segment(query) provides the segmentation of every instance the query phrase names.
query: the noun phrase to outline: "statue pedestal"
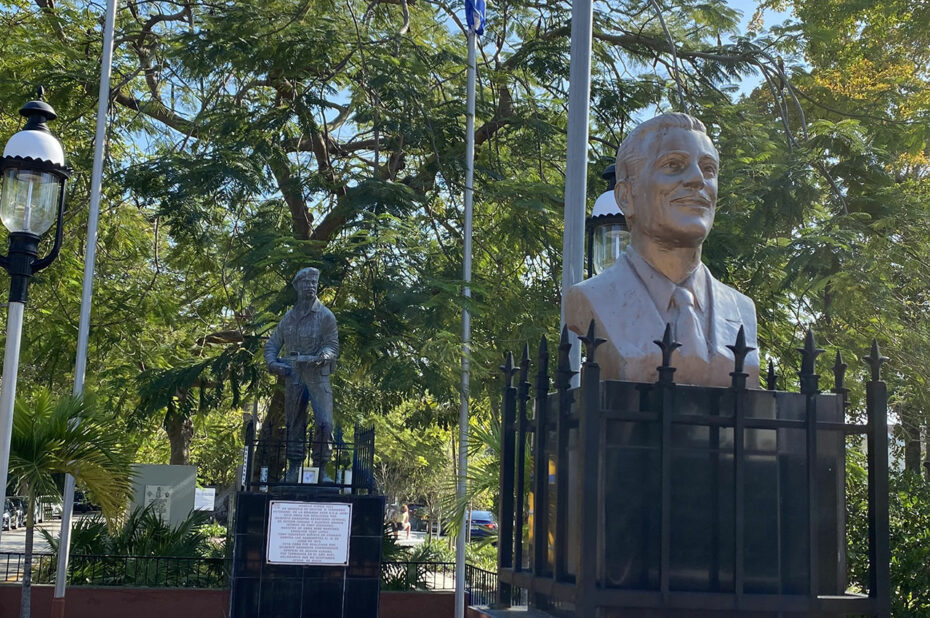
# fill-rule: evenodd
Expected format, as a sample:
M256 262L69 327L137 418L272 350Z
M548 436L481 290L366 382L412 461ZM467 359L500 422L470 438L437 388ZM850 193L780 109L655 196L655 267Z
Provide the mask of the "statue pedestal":
M383 495L342 495L324 487L277 487L269 492L239 492L237 498L230 606L230 618L377 618L379 605L381 552L385 503Z
M738 353L729 388L677 385L669 358L674 346L666 330L658 383L600 381L594 353L597 343L593 326L583 341L588 346L580 387L571 389L568 334L563 329L555 393L549 393L548 347L541 343L535 405L530 404L528 350L517 371L511 355L506 358L502 407L501 486L498 605L507 606L524 597L532 608L557 616L616 618L769 618L773 616L887 616L890 612L887 391L878 371L883 360L875 344L867 361L872 367L872 379L866 383L866 424L846 420L845 364L837 356L833 393L821 393L814 361L819 352L809 332L802 353L799 393L774 391L775 375L768 377L772 390L750 390L741 364L747 350L741 336L733 347ZM845 443L848 436L863 436L868 446L868 595L846 591ZM523 464L528 448L533 453L529 484Z

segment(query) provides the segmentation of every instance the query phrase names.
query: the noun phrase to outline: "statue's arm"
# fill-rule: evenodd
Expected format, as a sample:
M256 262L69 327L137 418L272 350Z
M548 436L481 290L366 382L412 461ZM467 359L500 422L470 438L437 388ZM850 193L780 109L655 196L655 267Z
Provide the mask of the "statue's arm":
M319 355L322 360L335 360L338 356L339 350L338 327L334 316L331 311L327 310L322 321L322 344Z
M267 365L278 362L278 356L283 345L283 337L282 337L280 325L278 325L273 332L271 336L266 343L264 347L264 358Z
M283 346L283 336L280 323L275 329L271 336L264 346L264 359L269 372L275 375L284 376L290 375L291 371L290 365L279 360L278 356Z

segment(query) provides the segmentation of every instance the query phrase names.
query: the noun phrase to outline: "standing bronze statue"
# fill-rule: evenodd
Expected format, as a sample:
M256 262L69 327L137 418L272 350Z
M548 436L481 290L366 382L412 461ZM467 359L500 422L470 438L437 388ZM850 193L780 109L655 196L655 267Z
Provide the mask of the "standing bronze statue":
M318 300L317 293L320 270L309 267L300 270L292 280L297 293L297 302L283 317L265 346L264 355L269 372L285 378L286 457L287 463L286 482L298 482L298 475L306 455L306 442L308 415L308 401L312 405L315 429L312 444L313 465L320 467L320 479L326 481L325 465L331 457L333 436L333 395L329 377L334 370L339 348L337 324L333 313ZM281 355L282 347L286 353Z

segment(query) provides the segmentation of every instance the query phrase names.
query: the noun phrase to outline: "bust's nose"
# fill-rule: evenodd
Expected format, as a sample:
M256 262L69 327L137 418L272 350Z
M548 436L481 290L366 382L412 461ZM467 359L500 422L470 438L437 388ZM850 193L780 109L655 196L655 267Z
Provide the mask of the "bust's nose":
M683 184L687 187L699 189L704 186L705 180L703 173L696 161L688 165L684 171L685 180Z

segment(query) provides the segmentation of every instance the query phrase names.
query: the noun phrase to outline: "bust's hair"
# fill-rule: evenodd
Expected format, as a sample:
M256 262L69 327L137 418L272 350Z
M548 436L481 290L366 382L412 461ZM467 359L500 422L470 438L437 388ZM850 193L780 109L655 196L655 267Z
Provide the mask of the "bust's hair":
M645 162L650 156L650 151L656 139L669 129L679 128L707 134L705 126L699 119L683 113L667 113L652 118L640 124L628 134L619 147L616 156L616 181L621 182L634 178L641 170Z
M314 276L319 280L320 270L313 267L307 267L298 271L295 275L292 281L292 285L296 286L299 281L309 276Z

